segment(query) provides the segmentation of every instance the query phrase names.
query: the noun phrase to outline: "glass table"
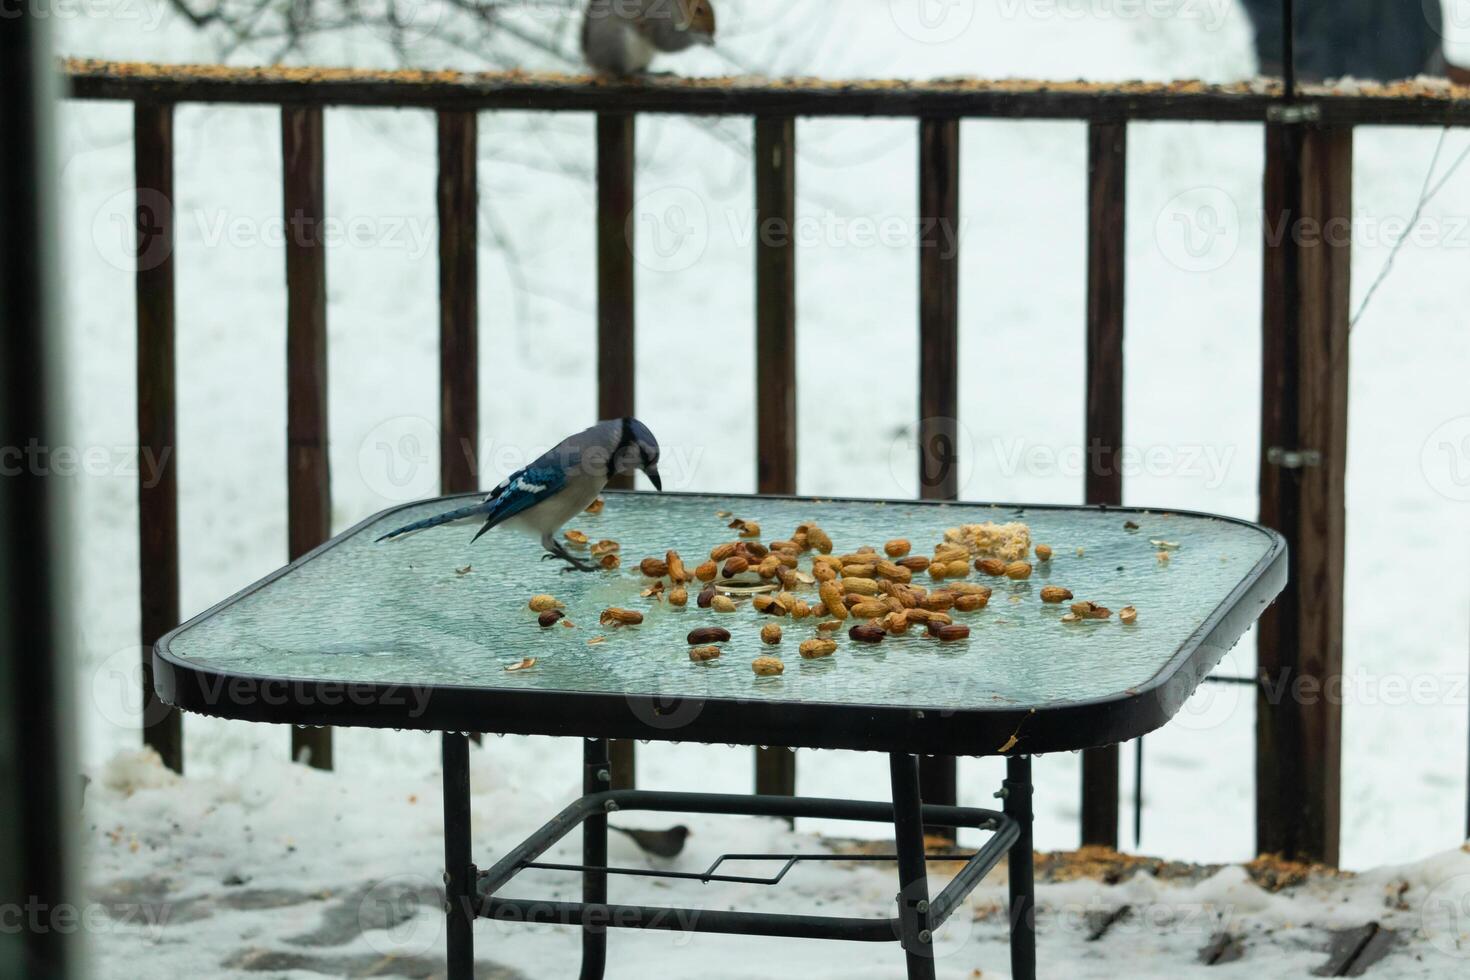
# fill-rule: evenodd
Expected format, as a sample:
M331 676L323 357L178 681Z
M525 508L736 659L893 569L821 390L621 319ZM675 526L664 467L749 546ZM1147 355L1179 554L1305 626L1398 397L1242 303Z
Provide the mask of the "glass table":
M619 543L623 567L613 572L564 574L530 539L499 531L472 545L473 529L451 526L379 544L381 534L473 498L428 501L383 511L161 638L154 652L155 683L163 700L185 710L255 721L308 725L395 727L443 732L450 977L470 977L475 916L580 925L586 977L601 976L607 927L658 928L901 942L911 977L933 977L931 934L991 867L1009 851L1013 973L1034 977L1030 756L1107 745L1139 737L1165 724L1286 584L1286 546L1279 534L1245 522L1207 515L1108 508L957 504L609 492L602 513L579 515L567 528ZM985 609L949 615L972 628L968 640L942 643L918 627L871 645L852 641L843 623L835 655L807 660L796 651L820 621L761 616L743 596L736 612L721 614L690 601L680 608L647 590L638 562L675 548L692 569L717 545L737 539L731 519L760 523L760 541L788 538L800 523L820 524L841 554L902 537L925 555L958 525L1025 521L1033 541L1054 552L1024 580L968 574L994 591ZM608 905L606 859L606 813L628 808L893 821L901 889L894 917L884 920ZM890 754L893 804L771 796L659 793L609 789L608 737L881 751ZM468 731L584 737L586 795L486 872L469 860ZM922 804L918 796L918 756L1006 756L1002 811ZM551 903L505 898L499 889L579 824L583 829L584 863L560 868L583 874L583 903ZM927 895L923 825L987 828L992 834L938 897ZM1069 604L1040 601L1047 584L1115 610L1108 619L1068 620ZM733 634L714 661L691 661L689 632L710 625ZM543 628L527 601L535 594L555 595L570 622ZM609 606L640 611L638 626L602 626L598 617ZM783 673L760 677L751 665L761 655L782 660ZM763 644L759 627L775 622L786 634L776 646ZM777 882L793 856L781 855L764 884ZM919 572L913 583L933 590L945 585ZM695 877L740 881L715 867ZM1123 624L1116 611L1135 607L1137 622ZM816 605L815 586L794 593Z

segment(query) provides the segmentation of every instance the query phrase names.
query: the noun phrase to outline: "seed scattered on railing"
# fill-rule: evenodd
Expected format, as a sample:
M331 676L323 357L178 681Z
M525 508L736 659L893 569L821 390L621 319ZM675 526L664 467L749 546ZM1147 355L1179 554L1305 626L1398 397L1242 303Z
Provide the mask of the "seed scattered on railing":
M595 515L601 513L605 506L605 500L599 496L585 509L586 513Z
M1043 544L1037 544L1034 549L1035 554L1038 561L1047 562L1051 560L1053 556L1053 550L1049 545Z
M885 543L884 548L884 552L891 558L901 558L908 555L911 549L911 543L905 539L894 539Z
M1125 625L1134 625L1137 621L1138 613L1135 607L1130 605L1119 611L1119 621Z
M988 605L989 597L980 594L959 595L955 600L954 608L961 612L973 612L984 608Z
M1021 561L1015 561L1007 565L1005 569L1005 573L1008 578L1015 580L1023 580L1027 579L1032 575L1033 567L1029 562Z
M717 593L714 585L707 585L698 595L697 600L697 604L699 608L710 608Z
M539 614L538 623L541 628L548 628L554 625L563 618L565 614L559 609L550 609Z
M620 554L613 552L602 555L599 560L599 564L604 570L611 571L617 570L621 564Z
M871 644L881 643L887 633L881 626L868 624L853 626L849 631L849 638L856 642Z
M668 600L671 605L677 607L683 607L687 605L688 599L688 592L682 585L672 590L668 595Z
M732 613L736 611L736 605L732 599L728 596L720 594L716 594L711 601L711 608L718 613Z
M715 646L700 646L691 648L689 655L691 660L695 662L706 662L717 659L721 656L721 649Z
M696 628L687 635L687 642L692 645L726 642L730 640L731 634L727 629L712 626Z
M1005 575L1007 567L1006 562L995 558L989 558L976 561L975 565L976 569L984 574L994 577L999 577Z
M760 633L762 641L768 645L775 645L780 643L783 635L781 627L775 623L770 623L763 626Z
M762 676L772 676L781 674L785 671L783 661L773 657L758 657L752 663L752 668L755 674Z
M711 560L702 563L695 569L695 577L702 582L709 582L714 580L718 574L718 566L715 561Z
M1044 603L1053 604L1058 604L1072 600L1075 596L1069 589L1054 585L1049 585L1042 588L1040 597Z
M580 549L587 548L589 544L589 536L580 530L570 529L564 532L564 537L568 544L574 548Z
M940 625L931 625L931 633L944 642L950 642L967 639L970 635L970 627L957 624L942 624Z
M527 657L515 664L509 665L504 668L507 672L515 672L529 669L535 665L537 661L536 658Z
M529 603L529 609L539 613L559 608L563 605L554 597L547 594L541 594L532 597Z

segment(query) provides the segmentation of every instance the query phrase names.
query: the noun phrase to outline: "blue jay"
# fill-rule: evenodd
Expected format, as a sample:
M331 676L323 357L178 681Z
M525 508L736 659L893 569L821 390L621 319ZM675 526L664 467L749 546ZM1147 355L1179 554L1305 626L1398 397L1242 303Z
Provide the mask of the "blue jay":
M651 431L637 419L627 417L605 421L571 436L501 483L478 503L405 526L378 538L379 542L461 520L483 517L485 521L473 540L500 525L536 535L547 553L542 560L559 559L568 563L566 570L594 571L598 568L570 554L555 536L563 525L594 502L611 477L642 470L660 492L662 488L658 471L659 447Z

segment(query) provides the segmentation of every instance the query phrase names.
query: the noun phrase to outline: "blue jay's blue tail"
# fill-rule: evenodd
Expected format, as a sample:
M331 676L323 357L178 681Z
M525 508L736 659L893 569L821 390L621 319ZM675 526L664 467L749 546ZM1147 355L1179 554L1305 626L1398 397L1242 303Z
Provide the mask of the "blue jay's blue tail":
M486 515L491 508L488 502L482 501L473 505L428 518L394 530L377 539L376 543L395 538L411 533L439 526L479 515Z

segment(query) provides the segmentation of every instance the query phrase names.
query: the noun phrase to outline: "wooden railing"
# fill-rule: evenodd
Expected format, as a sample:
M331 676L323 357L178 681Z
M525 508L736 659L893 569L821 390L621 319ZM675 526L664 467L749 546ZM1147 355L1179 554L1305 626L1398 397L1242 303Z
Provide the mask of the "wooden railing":
M1123 421L1124 243L1127 124L1133 120L1230 121L1263 123L1266 137L1266 229L1281 229L1285 220L1350 220L1353 125L1470 125L1470 92L1400 85L1364 89L1348 96L1310 88L1288 105L1276 85L1128 84L951 81L939 83L648 79L621 83L547 75L198 68L75 62L65 65L72 97L134 103L140 250L163 249L164 260L138 272L139 440L162 460L175 439L172 229L166 207L153 214L149 202L172 201L172 109L179 102L275 104L281 106L287 219L311 223L323 220L322 115L325 106L417 107L438 113L441 342L441 484L445 493L477 488L476 112L500 109L597 112L598 404L600 418L631 414L635 406L634 256L625 229L635 201L634 119L637 112L753 117L757 222L795 223L796 118L814 116L910 116L918 124L920 224L959 220L960 119L978 117L1082 120L1089 126L1086 447L1091 461L1084 490L1088 503L1120 504ZM1267 234L1264 275L1261 518L1291 540L1291 584L1261 624L1258 685L1257 842L1260 850L1336 862L1341 710L1326 699L1273 699L1299 679L1319 682L1341 674L1349 243ZM330 494L326 457L325 262L316 236L287 236L290 544L294 557L327 537ZM758 491L776 493L796 490L795 251L789 237L756 235ZM958 253L921 246L919 336L920 487L926 498L953 499L959 490L953 448L958 414ZM140 484L143 639L145 649L178 620L177 485L170 467L156 484ZM1086 843L1118 844L1118 748L1084 753L1082 833ZM791 753L776 748L756 754L756 785L762 793L792 793L796 766ZM171 767L183 767L178 716L166 712L143 733ZM938 758L924 767L925 800L955 800L955 760ZM312 765L331 765L330 731L293 732L293 754L306 750ZM615 746L617 782L633 782L632 745Z

